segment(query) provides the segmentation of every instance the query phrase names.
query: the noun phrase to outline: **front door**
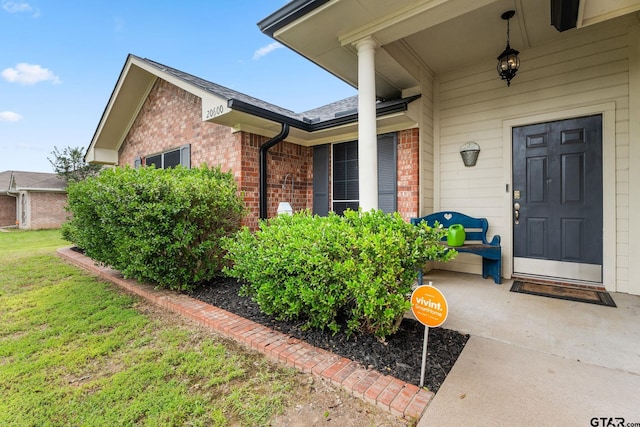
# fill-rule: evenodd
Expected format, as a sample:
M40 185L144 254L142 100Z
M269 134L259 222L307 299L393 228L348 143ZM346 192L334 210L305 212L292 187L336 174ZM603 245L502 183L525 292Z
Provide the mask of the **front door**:
M549 278L602 283L603 240L602 169L602 115L579 118L513 128L513 174L514 274L541 276Z

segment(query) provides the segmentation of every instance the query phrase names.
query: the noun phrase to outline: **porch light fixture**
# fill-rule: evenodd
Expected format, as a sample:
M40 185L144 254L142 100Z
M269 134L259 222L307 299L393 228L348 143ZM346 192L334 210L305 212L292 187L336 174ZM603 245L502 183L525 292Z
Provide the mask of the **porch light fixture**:
M480 146L475 142L471 141L471 142L466 143L461 147L460 152L463 162L465 167L475 166L480 150Z
M515 50L510 47L510 30L509 21L515 14L514 10L505 11L501 16L502 19L507 21L507 42L505 50L498 56L497 70L502 80L506 80L508 86L510 86L510 82L515 76L518 70L520 63L520 61L518 57L519 51Z

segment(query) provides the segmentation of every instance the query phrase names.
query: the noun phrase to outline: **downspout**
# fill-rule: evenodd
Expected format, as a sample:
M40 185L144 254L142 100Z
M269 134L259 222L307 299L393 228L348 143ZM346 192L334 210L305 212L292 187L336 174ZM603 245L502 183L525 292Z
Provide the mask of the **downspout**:
M259 150L259 201L260 219L265 220L267 217L267 153L270 148L283 141L289 135L289 124L285 123L282 123L282 128L280 133L261 146Z

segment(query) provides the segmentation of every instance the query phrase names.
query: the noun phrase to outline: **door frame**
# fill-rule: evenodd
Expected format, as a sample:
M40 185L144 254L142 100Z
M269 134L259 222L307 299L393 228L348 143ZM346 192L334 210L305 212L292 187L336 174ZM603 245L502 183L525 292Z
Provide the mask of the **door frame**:
M609 291L616 290L616 199L616 173L615 102L604 103L513 118L504 119L502 123L503 133L503 162L504 178L506 185L503 211L506 224L507 235L502 238L503 256L503 277L511 278L513 271L513 232L512 195L513 191L512 130L515 127L547 122L576 118L598 114L602 114L602 129L603 223L603 255L602 274L603 286Z

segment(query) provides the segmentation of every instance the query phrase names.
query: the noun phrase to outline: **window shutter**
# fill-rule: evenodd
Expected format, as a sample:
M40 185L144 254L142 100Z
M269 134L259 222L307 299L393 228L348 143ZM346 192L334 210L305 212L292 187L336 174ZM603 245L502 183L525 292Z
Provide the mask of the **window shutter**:
M320 216L327 216L329 208L329 144L317 146L313 147L313 213Z
M137 169L141 167L142 165L142 160L140 156L139 156L135 158L134 163L134 168Z
M185 168L189 169L191 168L190 149L190 144L187 144L180 147L180 165Z
M397 209L397 145L396 141L397 137L396 133L378 135L377 151L378 155L378 208L386 213L394 213Z

